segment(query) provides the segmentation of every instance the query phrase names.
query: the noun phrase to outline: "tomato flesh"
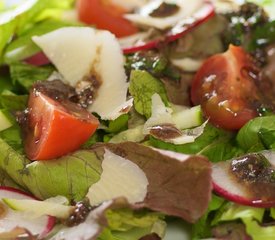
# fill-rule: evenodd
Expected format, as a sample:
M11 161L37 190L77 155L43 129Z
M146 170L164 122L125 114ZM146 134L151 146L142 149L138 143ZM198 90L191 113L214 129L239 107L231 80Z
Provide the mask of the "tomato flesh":
M240 47L230 45L229 49L224 53L215 55L207 59L194 77L191 88L191 99L194 104L201 104L204 113L211 123L224 129L235 130L240 128L251 119L258 115L257 109L260 104L260 93L256 81L258 73L258 70L253 61L252 57Z
M94 24L97 28L102 29L108 30L114 34L118 37L123 37L128 36L134 34L138 32L138 28L129 21L122 16L126 13L126 10L120 7L115 5L108 0L77 0L77 7L79 20L85 23L90 24Z
M30 95L28 104L29 108L28 119L28 127L25 138L24 146L27 157L32 160L44 160L57 158L76 150L95 132L100 122L92 114L72 103L68 103L69 108L65 108L61 103L50 98L41 92L37 92L34 90Z

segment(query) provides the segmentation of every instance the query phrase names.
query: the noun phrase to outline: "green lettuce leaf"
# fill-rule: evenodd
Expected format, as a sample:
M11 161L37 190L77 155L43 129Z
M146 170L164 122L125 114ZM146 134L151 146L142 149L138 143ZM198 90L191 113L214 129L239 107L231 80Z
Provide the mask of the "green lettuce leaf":
M270 148L271 145L275 143L275 136L273 133L275 130L275 115L271 115L269 116L259 117L254 119L250 121L242 127L238 133L237 137L237 141L241 148L245 150L247 152L254 152L263 150L267 148ZM269 137L266 139L264 138Z
M69 0L63 0L59 1L51 0L26 0L14 8L8 10L0 13L0 33L1 37L0 42L0 55L2 59L2 54L3 50L7 44L11 41L15 34L19 35L27 29L38 20L41 20L41 15L45 10L50 9L59 8L63 8L73 1Z
M45 21L39 22L35 24L29 29L25 31L19 36L9 44L5 50L4 59L5 62L8 63L24 59L31 56L40 51L41 51L39 47L33 42L31 38L34 36L39 36L55 30L62 27L68 26L73 24L65 22L60 20L54 19L46 19Z
M245 206L241 206L236 204L230 203L229 203L225 205L225 206L218 214L213 222L213 225L223 222L232 221L240 219L245 225L245 227L247 234L251 236L253 240L273 240L274 238L275 231L275 227L271 225L261 226L260 224L263 220L264 214L266 210L262 208L256 208ZM271 217L275 218L274 217L274 210L271 210Z
M212 223L212 225L215 225L220 222L226 221L230 221L240 219L244 220L249 219L254 219L260 222L262 221L264 215L265 209L263 208L255 208L236 204L229 202L227 204L220 209Z
M205 128L203 134L196 138L194 142L180 145L176 145L158 140L152 137L150 139L150 144L155 147L159 148L187 154L200 154L208 157L209 161L216 162L223 161L230 158L241 155L244 152L235 144L234 139L235 135L230 132L224 131L211 125L212 124L207 124Z
M275 235L275 226L260 226L258 222L252 219L246 219L244 220L243 220L246 226L246 230L249 235L252 236L253 240L273 240Z
M225 200L215 195L212 195L212 199L210 203L209 204L207 212L194 224L192 226L192 240L198 240L204 238L211 237L211 224L212 218L211 216L213 212L217 210L224 204Z
M39 198L44 199L58 195L63 195L70 199L81 200L85 195L90 185L98 181L101 173L101 161L97 155L94 152L82 150L56 160L46 161L40 161L32 162L23 155L16 151L1 138L0 139L0 168L4 171L19 185L32 193Z
M84 221L76 226L68 227L64 226L50 239L71 239L73 235L75 239L83 239L114 240L134 240L141 239L145 236L149 239L155 240L161 238L151 238L151 236L159 236L163 237L166 226L165 222L163 220L163 215L158 213L152 212L145 210L136 210L133 206L128 204L124 198L116 198L98 206L92 209Z
M109 121L106 121L106 128L104 128L105 131L109 133L113 133L114 134L127 129L128 127L128 121L129 117L128 114L124 114L120 116L117 119Z
M6 172L0 169L0 186L11 187L22 190L24 190L24 189L14 182L6 173Z
M16 124L13 125L13 126L7 129L0 132L0 138L2 139L9 145L18 152L18 153L23 154L23 150L22 139L20 129L18 125Z
M28 93L34 82L38 81L39 80L44 80L48 78L52 73L55 69L51 66L49 66L37 67L32 65L20 63L14 63L10 65L10 72L12 80L14 85L18 84L23 87L26 93Z
M4 91L9 90L9 91L13 90L14 87L13 86L11 81L10 76L5 75L1 73L0 76L0 94Z
M148 208L155 211L159 211L171 215L180 217L190 222L194 222L202 216L206 210L211 197L211 165L205 157L198 156L183 156L170 152L163 152L138 144L129 142L118 144L99 144L90 149L77 151L73 153L55 160L43 161L36 161L32 162L23 155L14 150L6 141L0 138L0 168L4 171L19 185L39 198L44 199L58 195L62 195L71 200L80 200L84 198L90 186L99 180L102 171L101 164L104 157L105 149L108 149L114 153L135 163L146 174L149 183L147 189L147 194L144 200L139 206ZM192 184L200 191L193 191ZM187 160L182 162L178 160L183 157ZM176 184L181 181L180 185Z
M165 216L159 213L154 213L146 211L138 211L134 212L133 210L126 208L125 209L111 210L106 211L106 216L108 220L108 225L110 229L118 231L127 231L134 227L143 227L141 228L151 227L157 220L165 218L163 217Z
M226 205L221 208L215 217L214 222L213 220L212 225L216 225L219 223L238 220L242 220L242 221L245 225L246 233L251 236L253 240L269 240L274 239L275 227L273 226L260 226L259 223L261 223L263 219L265 211L265 209L261 208L256 208L245 206L238 205L233 203L227 203Z
M134 106L137 112L144 116L148 119L151 115L151 98L154 93L158 93L162 99L166 106L168 104L168 100L166 94L165 89L161 81L158 79L152 76L149 72L140 70L133 70L132 72L131 70L130 80L130 84L129 89L130 93L134 98Z
M27 105L28 95L17 95L9 91L4 91L0 96L0 107L6 109L13 111L23 110L25 109Z
M123 208L121 209L113 209L105 211L105 216L108 222L108 228L105 229L99 238L100 239L111 239L130 240L134 240L139 239L144 236L153 232L157 233L158 235L163 237L165 232L166 224L163 220L164 219L164 215L157 213L146 211L134 211L128 208ZM106 235L108 235L112 238L106 238Z

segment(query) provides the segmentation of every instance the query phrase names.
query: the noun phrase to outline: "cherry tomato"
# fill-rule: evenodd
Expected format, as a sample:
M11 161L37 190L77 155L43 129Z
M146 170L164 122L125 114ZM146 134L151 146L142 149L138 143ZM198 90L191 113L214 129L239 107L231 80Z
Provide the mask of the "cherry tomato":
M256 82L257 76L259 71L255 65L251 56L240 47L230 45L228 50L224 53L212 56L206 60L194 77L191 88L191 99L194 104L201 104L204 113L211 123L225 129L236 130L242 127L247 122L258 115L257 108L260 103L260 94Z
M113 33L118 37L122 37L131 35L138 32L138 28L131 23L131 22L124 18L123 19L123 14L125 14L126 10L120 7L115 5L109 0L78 0L77 2L78 16L81 21L88 24L94 24L97 28L102 29L108 30Z
M84 109L69 101L61 104L61 103L52 99L40 92L33 90L29 97L28 106L29 112L27 116L27 130L25 130L25 137L24 146L27 157L32 160L44 160L56 158L78 149L95 131L99 124L99 120L90 113Z

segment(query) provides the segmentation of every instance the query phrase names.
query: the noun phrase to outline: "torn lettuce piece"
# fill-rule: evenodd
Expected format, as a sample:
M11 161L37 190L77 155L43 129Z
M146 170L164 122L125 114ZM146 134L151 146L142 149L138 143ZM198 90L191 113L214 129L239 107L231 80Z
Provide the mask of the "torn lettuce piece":
M206 211L211 195L212 184L211 183L211 166L207 159L198 155L190 156L167 151L161 151L135 143L127 142L119 144L99 144L95 145L90 149L77 151L71 154L55 160L31 162L22 155L18 153L10 146L6 142L0 138L0 168L8 174L16 183L32 193L40 199L44 199L58 195L64 196L71 200L77 201L83 199L91 185L99 181L102 171L102 163L104 155L106 149L136 164L145 174L149 182L145 199L138 204L138 207L143 208L143 207L169 215L178 216L190 222L195 222ZM197 191L193 191L195 185Z
M112 210L112 209L106 211L106 217L108 220L108 228L113 235L120 238L127 240L132 239L134 240L151 233L155 233L162 238L164 237L166 228L166 223L164 220L164 215L162 214L145 210L134 211L128 208L122 208L120 209L116 209Z
M268 116L258 117L251 120L242 127L239 131L236 138L238 143L241 147L243 149L247 152L255 152L263 150L267 148L270 148L270 143L275 141L275 136L272 134L268 134L268 139L264 140L264 136L266 136L268 132L270 133L275 130L275 115L272 115Z
M35 23L36 21L41 20L41 14L48 9L58 9L62 10L67 8L72 5L72 0L64 0L60 1L50 0L26 0L28 1L23 1L19 4L14 7L0 13L0 33L1 37L0 44L0 55L2 60L3 50L7 44L11 41L14 34L19 35L25 31L27 27L30 27L30 25Z
M197 138L196 138L194 142L183 144L177 145L160 140L150 136L149 143L150 145L159 148L187 154L198 154L206 156L212 162L217 162L226 160L240 155L244 153L244 152L240 147L236 145L235 140L235 134L215 127L208 123L205 127L203 133Z
M215 225L220 222L225 221L230 221L238 219L243 219L241 220L250 219L254 219L260 222L262 221L265 210L264 208L256 208L245 206L240 205L233 203L229 202L231 203L228 203L224 206L220 210L216 215L211 225Z
M53 73L54 69L52 66L49 66L39 67L27 64L21 63L13 63L15 64L10 64L10 72L12 80L14 85L18 84L23 87L23 88L27 94L31 88L36 81L46 80Z
M82 150L55 160L32 162L23 155L16 151L1 138L0 139L0 168L7 173L8 176L19 185L32 193L37 197L41 199L49 198L58 195L66 196L68 199L77 201L82 199L86 194L91 184L98 181L101 173L101 161L98 156L96 156L94 152Z
M32 36L39 36L62 27L68 26L73 24L59 20L55 19L47 19L43 21L36 23L29 29L28 29L10 43L5 50L4 55L4 62L9 63L22 60L34 55L35 54L41 51L41 49L31 40Z
M138 144L130 142L115 144L102 144L92 148L99 155L104 154L104 147L116 154L136 164L145 174L148 179L147 193L145 199L137 204L138 206L143 207L169 215L178 216L190 222L194 222L203 214L206 209L211 196L211 171L209 162L206 159L199 156L190 156L172 152L154 149ZM190 186L196 186L197 191L193 191ZM180 186L176 191L175 186ZM193 173L195 169L196 174ZM181 184L177 185L179 181Z
M210 203L209 204L207 211L196 223L192 225L192 229L191 233L192 235L192 239L197 240L206 238L210 238L212 236L211 231L211 222L213 218L212 216L214 212L215 212L222 207L222 206L225 202L225 200L213 194L212 193L212 198Z
M77 239L99 239L104 240L108 239L119 240L135 240L153 233L159 236L163 237L165 232L166 225L164 221L164 215L144 210L138 211L135 210L122 198L105 202L90 212L84 222L72 227L62 227L55 235L50 238L52 240L56 240L60 239L64 240Z
M17 95L12 92L8 91L4 91L0 96L0 104L1 108L4 108L13 111L23 110L25 109L27 105L28 95Z
M245 229L247 234L254 240L272 240L274 237L275 231L275 227L271 225L265 224L267 225L260 225L260 223L262 223L264 215L265 209L261 208L255 208L246 206L242 206L235 204L231 203L227 203L223 208L222 207L216 216L212 224L212 225L216 225L219 223L237 220L240 219L245 225ZM271 216L273 216L274 217L272 213Z
M22 139L20 129L18 125L17 124L13 124L15 125L7 129L0 132L0 139L1 139L10 146L16 151L19 153L17 154L23 154L23 150Z
M151 115L152 111L151 110L152 101L151 99L153 94L155 93L159 94L162 100L165 104L166 105L168 105L168 100L166 94L165 88L160 80L154 77L149 73L147 71L137 70L131 70L129 90L134 99L134 106L136 110L139 114L143 115L148 119Z

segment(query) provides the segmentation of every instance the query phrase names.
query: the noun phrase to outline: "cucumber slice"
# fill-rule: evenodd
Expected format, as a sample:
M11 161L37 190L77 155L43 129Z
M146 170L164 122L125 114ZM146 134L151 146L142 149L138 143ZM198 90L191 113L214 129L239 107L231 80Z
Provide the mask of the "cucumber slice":
M13 125L13 121L11 116L8 110L4 109L0 109L0 131L4 130L12 126Z
M7 198L3 198L2 201L12 209L18 211L22 211L27 212L31 214L36 217L41 217L39 216L47 215L55 217L61 219L65 219L69 217L74 208L73 206L67 206L54 202L47 201L43 201L28 199L21 199Z
M176 125L179 129L185 129L200 126L203 122L201 106L199 105L193 107L185 109L174 109L172 116L172 118Z

